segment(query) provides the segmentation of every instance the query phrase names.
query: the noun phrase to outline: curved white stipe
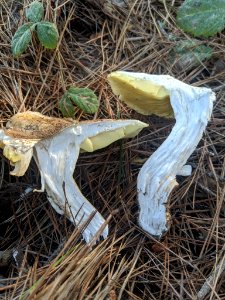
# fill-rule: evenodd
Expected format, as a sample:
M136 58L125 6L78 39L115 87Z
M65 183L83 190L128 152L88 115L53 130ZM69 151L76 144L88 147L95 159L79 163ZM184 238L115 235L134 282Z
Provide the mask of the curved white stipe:
M82 194L73 177L74 171L79 154L80 149L91 152L97 149L103 148L115 141L122 138L132 137L138 134L143 128L149 125L136 120L103 120L101 121L87 121L72 125L49 137L37 140L32 140L32 133L29 139L18 139L7 135L4 130L0 130L0 140L2 141L6 156L15 163L15 168L11 173L17 176L22 176L25 172L29 164L31 156L33 154L41 175L41 191L46 190L48 199L53 207L59 214L63 214L78 226L80 226L87 222L87 224L82 233L86 242L90 242L93 237L98 234L100 229L102 229L102 237L106 238L108 234L108 225L103 226L105 222L104 218ZM94 217L89 221L91 214ZM12 128L16 131L19 128ZM46 118L45 122L50 119Z
M109 74L109 80L117 95L129 106L129 94L126 89L124 93L123 85L126 84L127 89L131 86L133 92L131 102L132 107L136 106L138 111L140 105L143 112L143 102L146 106L146 111L151 110L151 106L147 107L146 92L145 93L145 98L141 104L138 101L134 103L135 93L137 90L137 98L141 103L141 90L140 86L154 86L156 83L156 87L161 86L167 90L171 105L173 110L176 123L167 139L164 142L151 156L144 164L139 173L137 181L138 199L140 208L139 221L140 226L151 235L159 237L168 230L170 216L167 207L167 201L172 191L177 184L176 179L176 175L189 175L191 168L185 165L189 157L194 151L202 136L212 112L213 104L215 96L211 89L190 86L168 75L152 75L148 74L119 71ZM151 99L150 104L156 103L163 100ZM154 94L150 90L149 95Z

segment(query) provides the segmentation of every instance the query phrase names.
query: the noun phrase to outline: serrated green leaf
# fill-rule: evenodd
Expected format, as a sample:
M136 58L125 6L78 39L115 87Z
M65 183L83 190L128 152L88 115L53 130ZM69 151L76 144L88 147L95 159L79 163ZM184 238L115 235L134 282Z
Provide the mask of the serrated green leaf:
M74 106L72 102L69 98L67 94L67 91L61 99L59 103L59 108L62 113L63 116L66 117L70 117L70 118L74 117L75 111Z
M34 3L33 1L27 10L26 8L26 16L29 21L34 22L40 22L44 15L44 8L42 3L38 1L34 1Z
M195 36L209 37L223 30L225 23L225 0L187 0L179 7L177 15L177 22L178 26L186 32L190 33Z
M53 23L45 21L42 21L38 23L36 29L38 38L41 43L45 48L50 49L54 49L56 48L59 36L58 31L56 27Z
M91 90L87 88L82 88L70 87L66 93L64 95L60 101L59 106L62 113L64 117L73 117L75 113L74 105L75 105L79 108L86 113L92 114L96 112L97 112L99 105L97 97L92 90Z
M198 41L196 40L187 40L178 42L174 50L176 54L176 60L177 60L180 67L181 68L187 70L191 68L195 67L201 64L204 60L209 59L212 55L213 51L212 48L208 47L204 45L198 45Z
M12 42L11 46L13 55L16 57L20 56L27 48L32 38L32 32L34 29L33 23L27 23L18 28L12 39Z

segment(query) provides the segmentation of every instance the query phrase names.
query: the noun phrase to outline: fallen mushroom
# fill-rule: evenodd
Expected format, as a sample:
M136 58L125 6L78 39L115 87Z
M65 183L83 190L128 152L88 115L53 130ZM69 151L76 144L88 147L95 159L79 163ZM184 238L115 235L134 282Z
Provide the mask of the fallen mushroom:
M33 156L40 171L41 177L42 191L46 190L50 202L54 209L60 214L65 214L72 222L75 220L76 225L80 225L87 221L91 214L95 213L93 217L84 230L83 235L84 239L89 242L93 236L97 233L105 221L101 214L95 210L95 209L82 194L74 180L73 174L80 150L91 152L104 147L119 139L136 136L148 124L135 120L114 120L86 121L78 123L68 120L48 117L34 112L25 112L13 116L7 124L5 129L0 130L0 141L3 148L3 153L15 167L11 174L17 176L22 176L26 171ZM101 234L104 238L109 234L107 225Z
M110 74L108 79L114 93L129 106L139 112L146 115L153 114L166 117L175 117L176 123L167 139L163 143L144 164L140 171L137 181L138 199L140 208L139 221L140 226L148 233L159 238L168 230L170 223L170 216L167 204L169 196L172 191L178 184L176 181L176 175L190 175L191 170L190 166L184 166L188 159L195 149L203 134L203 132L211 115L215 96L211 89L190 86L168 75L152 75L148 74L118 71Z

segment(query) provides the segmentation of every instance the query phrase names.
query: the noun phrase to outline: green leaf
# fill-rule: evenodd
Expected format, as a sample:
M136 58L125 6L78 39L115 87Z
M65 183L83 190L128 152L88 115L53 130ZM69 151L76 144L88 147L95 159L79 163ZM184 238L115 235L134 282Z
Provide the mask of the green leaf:
M56 27L53 23L45 21L42 21L38 23L36 29L38 38L41 43L45 48L50 49L54 49L56 48L59 36L58 31Z
M179 7L177 15L177 22L178 26L186 32L190 33L195 36L209 37L223 30L225 23L225 0L187 0Z
M92 114L96 112L97 112L99 105L97 96L95 95L93 91L87 88L82 88L70 87L69 89L64 95L60 101L59 105L62 113L64 117L73 117L75 113L74 105L75 105L86 113Z
M18 28L12 39L12 44L11 46L13 55L16 57L20 56L27 48L32 38L32 32L34 29L33 23L27 23Z
M198 45L199 42L196 40L186 40L178 42L174 50L176 54L176 60L180 68L183 69L188 70L201 64L204 60L209 59L212 55L213 51L212 48L208 47L204 45Z
M97 96L94 93L91 89L87 88L82 88L70 87L68 91L68 95L74 104L86 113L92 114L97 112L99 105Z
M33 1L35 2L32 2L28 9L26 11L26 16L29 21L34 22L40 22L44 15L44 9L43 4L38 1Z
M74 117L75 113L75 111L74 106L72 102L69 98L67 93L65 93L63 97L61 99L59 103L59 108L62 113L62 114L64 117L68 117L70 118Z

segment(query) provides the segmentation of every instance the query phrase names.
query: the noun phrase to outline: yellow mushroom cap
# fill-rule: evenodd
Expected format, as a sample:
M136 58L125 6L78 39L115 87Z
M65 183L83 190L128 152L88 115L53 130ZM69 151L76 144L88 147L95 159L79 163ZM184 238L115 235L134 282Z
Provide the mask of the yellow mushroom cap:
M17 153L17 150L13 148L13 147L9 145L10 146L5 146L3 151L3 155L9 160L10 160L11 163L15 163L21 160L21 155Z
M74 169L81 150L90 152L107 146L116 140L127 137L132 137L138 134L143 128L149 125L137 120L102 120L78 122L48 117L35 112L26 112L15 115L11 118L4 129L0 129L0 141L2 141L3 153L10 161L14 168L10 173L15 176L24 176L33 155L40 171L41 177L41 191L46 190L49 200L55 210L60 214L64 214L73 222L77 225L85 224L85 228L82 231L83 237L87 242L101 233L102 237L107 237L108 233L108 227L103 217L82 194L73 178ZM91 213L94 216L90 219Z
M90 152L103 148L120 139L125 138L130 138L136 136L143 128L148 126L147 124L136 120L108 120L88 121L78 122L57 118L45 116L39 113L28 111L29 112L19 113L13 116L8 122L5 129L1 131L2 141L0 136L0 141L2 145L4 155L15 167L11 174L19 176L23 175L28 167L33 153L33 147L41 141L56 138L57 135L62 134L66 129L70 130L74 130L73 134L75 142L79 145L79 150L83 151Z
M116 141L123 138L131 138L136 136L143 128L148 126L147 124L140 121L134 120L132 124L125 124L119 128L114 129L103 132L91 137L89 137L82 142L80 146L81 150L88 152L92 152L96 150L104 148ZM113 122L117 122L116 120Z
M120 71L116 71L108 75L108 80L114 93L124 102L130 107L140 113L144 115L149 115L154 114L160 116L169 117L173 117L173 111L172 107L170 103L170 95L168 90L164 86L149 80L145 78L138 78L133 76L127 72Z

